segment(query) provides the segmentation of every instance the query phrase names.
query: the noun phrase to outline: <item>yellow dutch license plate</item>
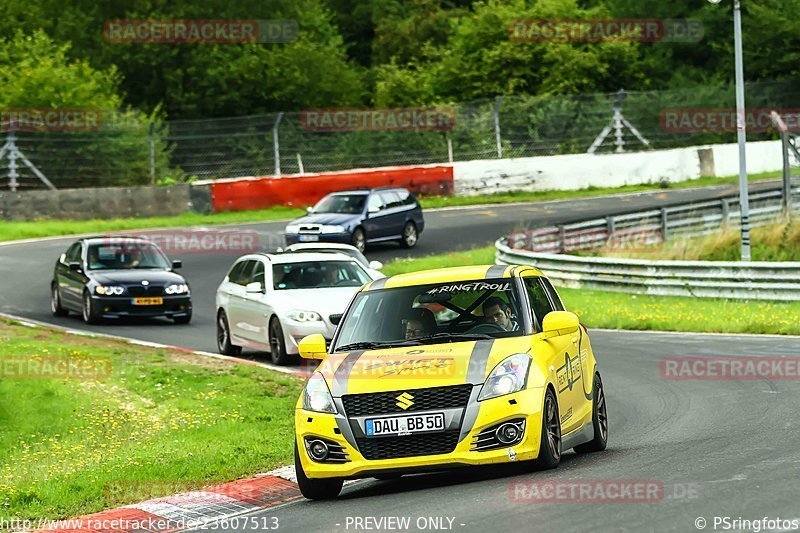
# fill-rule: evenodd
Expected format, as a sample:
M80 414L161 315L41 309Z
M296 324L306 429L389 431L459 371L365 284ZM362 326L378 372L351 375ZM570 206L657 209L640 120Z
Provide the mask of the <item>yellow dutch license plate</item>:
M154 306L163 304L163 298L133 298L133 304L137 306Z

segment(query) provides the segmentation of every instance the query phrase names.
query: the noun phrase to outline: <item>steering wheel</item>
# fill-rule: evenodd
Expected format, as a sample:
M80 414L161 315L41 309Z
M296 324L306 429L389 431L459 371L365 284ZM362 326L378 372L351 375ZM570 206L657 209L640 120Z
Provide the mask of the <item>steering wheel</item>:
M464 333L471 334L484 334L506 332L500 325L489 323L485 323L474 326Z

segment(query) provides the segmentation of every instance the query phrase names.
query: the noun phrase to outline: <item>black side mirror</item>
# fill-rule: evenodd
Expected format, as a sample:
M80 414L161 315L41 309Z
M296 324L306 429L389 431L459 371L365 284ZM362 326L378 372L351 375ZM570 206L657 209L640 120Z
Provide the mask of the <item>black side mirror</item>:
M83 271L81 263L77 262L72 262L68 264L69 269L74 272L81 273Z
M335 325L339 325L344 315L340 314L331 314L329 318L332 324Z
M182 268L182 261L180 260L173 260L172 263L172 268L174 269L178 269Z

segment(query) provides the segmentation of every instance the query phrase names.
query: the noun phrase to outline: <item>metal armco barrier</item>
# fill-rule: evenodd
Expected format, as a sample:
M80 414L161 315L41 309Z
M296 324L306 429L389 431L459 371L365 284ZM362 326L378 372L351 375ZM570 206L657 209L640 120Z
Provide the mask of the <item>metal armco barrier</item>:
M592 220L556 227L517 231L496 241L496 264L518 264L535 266L549 276L554 284L567 287L597 289L627 293L755 300L800 301L800 262L731 262L647 260L567 255L563 252L597 249L607 244L610 239L619 238L622 243L645 246L663 241L664 236L699 235L717 231L726 223L738 219L737 198L733 197L714 201L683 205ZM783 212L781 191L769 191L751 196L753 225L769 224ZM800 189L794 188L792 198L794 210L800 209Z

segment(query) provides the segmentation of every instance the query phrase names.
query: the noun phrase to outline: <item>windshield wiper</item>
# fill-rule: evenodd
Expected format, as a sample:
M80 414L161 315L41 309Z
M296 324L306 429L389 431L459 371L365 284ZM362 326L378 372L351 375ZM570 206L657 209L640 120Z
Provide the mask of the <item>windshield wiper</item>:
M454 341L462 341L495 339L492 336L478 333L460 333L462 334L454 333L438 333L421 337L416 337L410 340L422 342L427 341L449 340Z
M336 348L336 352L358 350L368 350L377 348L388 347L416 346L420 344L415 338L410 340L387 342L373 342L369 341L365 342L357 342L340 346Z

